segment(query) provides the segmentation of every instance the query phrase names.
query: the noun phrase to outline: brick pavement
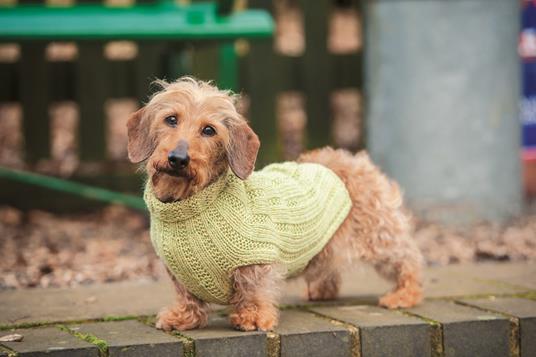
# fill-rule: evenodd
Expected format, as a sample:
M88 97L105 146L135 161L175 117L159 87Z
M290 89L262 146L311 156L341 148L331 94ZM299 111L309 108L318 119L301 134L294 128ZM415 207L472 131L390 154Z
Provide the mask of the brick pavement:
M306 289L300 281L290 282L285 289L279 326L272 332L242 332L232 329L226 318L227 309L216 305L208 328L177 333L165 333L154 328L154 315L160 308L173 301L173 291L169 282L123 283L67 289L38 289L0 292L0 336L15 333L25 336L21 342L4 342L0 344L0 356L120 356L271 356L398 356L536 356L536 262L518 263L463 265L427 269L425 286L426 301L413 309L391 311L375 306L378 296L388 289L390 285L377 277L371 270L363 268L346 276L340 299L319 304L308 303L303 298Z

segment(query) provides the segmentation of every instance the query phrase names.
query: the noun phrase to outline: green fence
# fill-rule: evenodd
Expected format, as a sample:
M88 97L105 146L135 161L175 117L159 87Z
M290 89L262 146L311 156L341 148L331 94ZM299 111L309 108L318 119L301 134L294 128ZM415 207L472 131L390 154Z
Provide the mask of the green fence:
M238 11L245 8L269 10L278 23L289 7L300 16L295 27L303 29L303 49L290 54L275 49L275 44L284 34L278 33L274 39L197 41L192 39L168 40L143 39L130 42L138 52L129 58L109 59L105 50L110 42L94 39L76 42L77 55L53 60L47 59L51 44L45 41L6 41L19 49L14 59L0 60L0 106L6 103L20 103L22 109L23 169L39 171L39 163L50 159L52 138L49 108L52 103L68 101L76 103L79 115L76 136L76 152L79 162L69 176L73 180L121 191L138 192L141 180L134 167L124 158L111 157L107 148L109 141L104 103L113 98L133 98L139 103L145 101L150 92L149 84L152 79L164 77L170 79L186 74L192 74L202 79L215 80L224 86L235 86L248 100L247 116L261 139L260 165L294 155L285 155L287 134L278 121L278 104L282 97L296 95L303 97L303 111L306 121L297 148L311 148L329 144L336 144L355 150L363 145L362 138L339 143L332 136L334 115L332 92L351 89L360 93L362 86L362 61L361 46L344 53L334 53L328 49L332 15L336 12L359 14L358 0L339 1L317 0L283 1L253 0L247 1L224 2L224 7ZM36 195L33 188L3 184L0 193L3 202L20 205L21 196ZM230 78L228 68L234 64L225 61L225 51L235 51L238 55L238 79ZM349 120L355 120L354 126L362 125L358 113ZM52 204L46 199L42 199L42 205Z
M274 43L252 43L248 55L243 57L241 63L241 83L243 90L251 96L250 115L254 127L260 134L263 150L261 154L261 162L268 162L282 158L282 135L274 121L276 117L276 99L280 93L291 92L303 94L307 121L305 128L305 147L310 149L329 144L334 144L332 132L332 120L333 116L331 94L336 90L352 88L361 91L363 80L361 47L346 53L333 53L328 50L328 37L330 33L330 21L334 12L338 10L353 10L359 15L360 9L358 1L299 0L293 3L300 11L304 37L304 47L302 53L289 55L274 50ZM248 6L270 10L276 19L287 9L283 9L278 13L274 11L273 2L260 0L250 0ZM362 141L355 140L342 145L354 150L362 146ZM355 116L357 122L361 119Z

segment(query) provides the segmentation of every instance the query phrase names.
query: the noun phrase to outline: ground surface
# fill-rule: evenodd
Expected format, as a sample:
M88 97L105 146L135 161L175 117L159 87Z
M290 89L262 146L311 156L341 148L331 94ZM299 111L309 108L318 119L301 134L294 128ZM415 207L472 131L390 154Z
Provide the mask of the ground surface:
M22 212L8 207L0 208L0 288L51 287L64 287L97 283L139 280L152 280L165 276L164 269L153 252L148 233L148 221L143 215L117 206L112 206L92 214L56 215L39 211ZM415 237L430 266L479 261L519 261L536 259L536 216L528 216L505 227L497 227L485 224L458 231L431 224L417 224Z
M19 342L0 342L0 355L45 353L49 356L103 356L111 355L134 356L264 356L398 356L536 356L536 263L487 263L427 268L425 283L426 301L420 306L407 310L390 311L376 307L377 298L391 287L368 269L360 269L345 276L342 294L339 300L313 304L304 301L305 287L302 281L289 282L284 291L280 325L272 333L234 331L227 321L228 309L214 305L208 328L169 334L154 329L154 314L162 307L173 302L173 288L168 280L101 284L69 289L56 288L0 291L0 337L18 335Z

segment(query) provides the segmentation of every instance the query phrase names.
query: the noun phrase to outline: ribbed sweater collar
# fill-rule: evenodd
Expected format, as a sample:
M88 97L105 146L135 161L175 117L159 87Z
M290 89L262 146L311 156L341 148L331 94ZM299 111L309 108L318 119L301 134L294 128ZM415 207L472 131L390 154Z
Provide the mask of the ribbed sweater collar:
M144 198L152 218L155 218L168 223L173 223L187 220L198 215L202 212L214 202L225 188L234 174L229 170L227 174L223 175L214 182L201 191L191 196L184 200L170 203L165 203L160 201L153 192L151 182L147 181L144 194Z

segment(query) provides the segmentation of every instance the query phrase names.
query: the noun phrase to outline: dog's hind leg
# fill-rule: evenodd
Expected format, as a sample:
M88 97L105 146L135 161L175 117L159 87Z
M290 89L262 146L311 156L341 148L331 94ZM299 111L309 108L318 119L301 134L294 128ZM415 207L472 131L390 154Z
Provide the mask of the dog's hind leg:
M307 284L308 299L312 301L327 300L332 300L337 298L340 289L341 281L341 276L333 252L332 246L329 243L322 251L311 260L304 272L303 276Z
M392 309L412 307L422 301L423 296L422 281L422 273L423 259L421 253L416 244L410 237L408 232L394 238L384 233L369 231L368 240L361 235L334 237L344 239L333 239L330 243L335 251L335 256L348 257L350 261L350 265L354 265L360 262L371 264L382 277L396 284L394 289L379 299L379 305ZM340 266L347 262L341 262Z
M379 299L381 305L392 308L413 306L422 300L421 274L422 256L415 243L410 236L411 229L409 220L402 207L402 196L398 185L386 177L372 162L366 153L362 152L352 155L347 151L324 148L300 155L299 161L317 163L327 167L337 174L345 185L352 201L351 211L323 251L331 250L332 259L327 260L323 267L336 266L344 267L362 261L372 264L381 275L396 282L396 289ZM328 284L330 280L319 280L312 274L315 285L322 288L315 288L319 294L328 294L321 291L325 287L331 288L337 284Z
M422 284L422 256L414 241L408 238L397 239L391 244L386 245L377 251L370 261L380 275L396 283L395 288L390 292L386 294L379 299L379 304L388 308L405 308L413 306L421 302L423 297Z
M422 266L423 259L415 241L410 236L411 228L408 217L396 204L391 206L382 203L390 200L378 200L376 204L364 204L355 199L356 203L345 221L325 248L323 252L331 251L333 256L331 265L338 267L351 266L361 261L368 263L374 266L377 272L384 277L395 282L396 286L393 291L380 298L380 305L390 308L409 307L414 306L422 300ZM359 197L355 192L351 192L354 198ZM396 190L394 202L397 201Z

